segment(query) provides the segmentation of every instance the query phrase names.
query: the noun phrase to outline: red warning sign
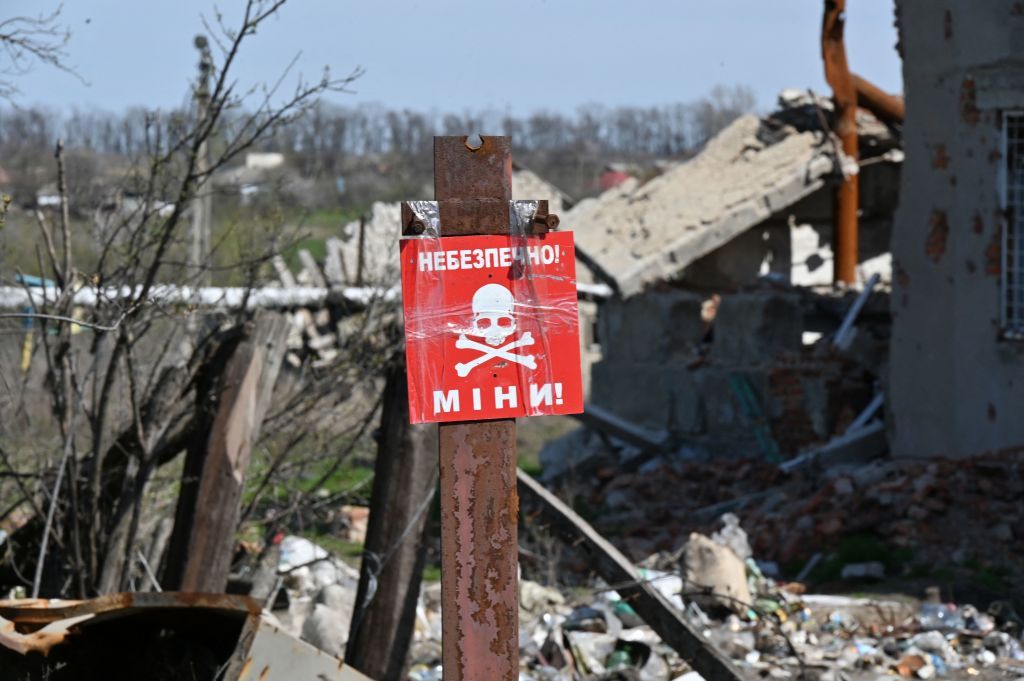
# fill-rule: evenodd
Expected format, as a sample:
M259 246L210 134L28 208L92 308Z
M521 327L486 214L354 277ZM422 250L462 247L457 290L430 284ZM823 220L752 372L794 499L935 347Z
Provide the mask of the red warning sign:
M536 236L478 236L404 239L400 245L411 423L473 420L576 413L583 411L578 309L572 232L551 232Z

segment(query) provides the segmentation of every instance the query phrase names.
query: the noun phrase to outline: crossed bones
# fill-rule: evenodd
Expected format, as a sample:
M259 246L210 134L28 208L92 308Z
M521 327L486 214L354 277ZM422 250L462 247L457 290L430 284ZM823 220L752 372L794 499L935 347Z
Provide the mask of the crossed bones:
M471 340L464 334L460 335L454 346L458 349L474 349L483 354L468 362L455 364L455 371L460 378L468 375L472 369L493 358L501 358L524 366L530 369L536 369L535 355L520 355L509 352L517 348L534 344L534 340L530 332L524 332L519 339L497 348Z

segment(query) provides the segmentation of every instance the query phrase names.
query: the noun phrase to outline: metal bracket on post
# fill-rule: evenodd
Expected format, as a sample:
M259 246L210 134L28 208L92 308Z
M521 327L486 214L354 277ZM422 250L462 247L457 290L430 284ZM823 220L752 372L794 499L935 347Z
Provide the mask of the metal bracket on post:
M456 236L480 234L509 234L509 205L520 202L482 198L484 199L447 199L439 201L410 201L401 203L401 219L403 236L430 236L434 234L445 236ZM538 205L526 234L534 235L556 230L560 222L559 216L549 213L549 200L529 201ZM441 232L435 232L442 206L450 218Z

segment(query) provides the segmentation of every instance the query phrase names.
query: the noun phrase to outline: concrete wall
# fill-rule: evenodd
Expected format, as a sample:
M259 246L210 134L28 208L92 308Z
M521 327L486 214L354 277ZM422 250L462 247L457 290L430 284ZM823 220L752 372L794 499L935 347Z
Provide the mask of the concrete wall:
M1001 160L1000 111L1005 108L1024 109L1024 6L1007 0L898 0L907 116L904 127L905 160L892 246L894 265L892 308L894 322L888 390L892 450L897 456L962 456L1024 445L1024 344L1000 339L999 282L1002 219L997 182Z
M706 328L701 316L702 296L684 290L664 286L626 299L612 299L602 304L598 327L603 358L593 366L591 402L650 430L670 432L678 442L704 447L718 456L764 456L764 443L757 440L756 421L765 423L783 455L794 453L813 443L824 442L834 433L840 406L849 404L853 414L870 398L869 392L852 399L841 393L842 374L837 358L802 347L804 312L797 295L766 290L723 295L718 306L711 346L704 344ZM760 415L752 415L743 395L751 397Z

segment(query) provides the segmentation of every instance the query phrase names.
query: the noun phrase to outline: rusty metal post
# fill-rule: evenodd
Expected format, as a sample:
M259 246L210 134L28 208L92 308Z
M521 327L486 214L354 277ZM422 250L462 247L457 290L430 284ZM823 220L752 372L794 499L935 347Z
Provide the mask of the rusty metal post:
M855 162L858 158L858 141L856 121L857 99L856 89L848 65L844 43L844 32L846 0L825 0L825 8L822 30L822 50L826 79L833 91L835 107L835 132L840 139L843 153ZM859 191L858 175L844 173L842 181L836 189L833 242L834 246L834 282L849 284L855 283L858 258L858 213Z
M905 103L902 96L889 94L869 81L859 76L855 73L850 73L856 95L858 106L869 111L882 121L893 124L898 124L903 122L905 115Z
M442 656L444 681L512 681L518 678L517 531L516 428L514 418L495 421L439 423L440 484L442 523ZM483 137L480 147L471 147L465 137L434 137L435 198L439 203L442 236L457 233L508 234L508 202L511 198L511 146L509 137Z

